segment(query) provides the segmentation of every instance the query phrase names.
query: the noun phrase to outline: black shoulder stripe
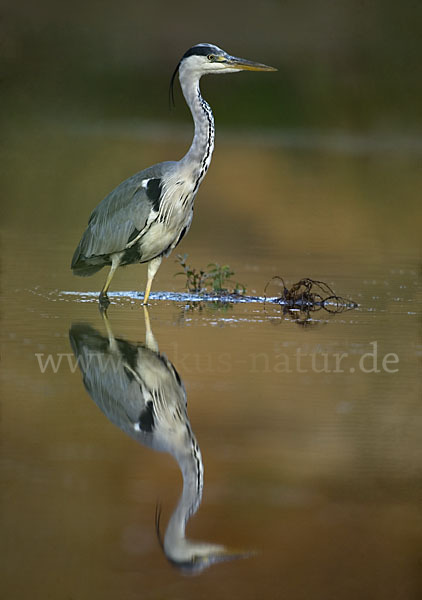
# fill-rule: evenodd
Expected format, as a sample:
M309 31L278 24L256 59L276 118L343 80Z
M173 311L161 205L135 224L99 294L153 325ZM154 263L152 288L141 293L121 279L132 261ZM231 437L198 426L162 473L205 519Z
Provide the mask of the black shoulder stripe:
M157 178L153 178L148 181L146 191L148 198L152 203L154 210L158 212L160 204L162 185L161 179Z
M130 382L132 382L134 379L135 378L131 370L126 366L124 366L124 371Z
M137 348L135 345L125 341L126 340L117 339L120 354L123 359L129 366L135 372L137 365Z
M175 247L179 244L185 235L187 231L187 227L184 227L181 233L180 234L178 239L175 245Z
M140 429L145 432L152 432L154 425L154 416L153 405L152 401L148 401L145 408L140 414L138 423Z
M176 378L177 382L179 386L182 386L182 382L179 374L174 366L175 365L171 365L173 369L173 372Z
M128 239L127 243L129 244L131 242L139 235L140 231L138 229L134 228L133 232L131 234Z

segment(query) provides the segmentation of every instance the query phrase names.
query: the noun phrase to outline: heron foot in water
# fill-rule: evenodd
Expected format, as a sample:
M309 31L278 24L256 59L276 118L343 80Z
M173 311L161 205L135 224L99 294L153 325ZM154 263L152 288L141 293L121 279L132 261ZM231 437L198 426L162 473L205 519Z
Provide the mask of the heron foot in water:
M107 293L101 292L98 299L99 300L100 310L104 311L109 307L110 303Z

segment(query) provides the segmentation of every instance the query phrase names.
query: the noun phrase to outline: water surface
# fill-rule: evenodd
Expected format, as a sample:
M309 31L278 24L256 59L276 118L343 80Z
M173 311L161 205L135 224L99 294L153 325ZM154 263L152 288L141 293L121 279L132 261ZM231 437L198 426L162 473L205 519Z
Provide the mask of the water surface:
M185 293L173 255L160 267L148 315L159 350L176 369L186 389L188 419L202 453L205 478L202 501L187 525L187 538L217 544L247 557L212 565L191 579L166 559L156 535L155 516L157 503L161 504L161 532L165 530L182 492L180 469L170 452L157 452L141 443L108 419L85 388L68 337L74 324L90 325L106 342L108 334L93 296L103 284L104 272L86 280L73 277L68 264L93 206L123 178L155 161L180 156L185 147L175 138L154 143L113 129L112 133L39 127L8 133L5 187L8 208L3 230L3 364L2 441L4 584L6 598L292 598L418 598L422 588L421 449L422 408L417 370L421 352L418 229L420 174L417 156L411 150L355 152L238 141L232 137L218 139L214 161L198 195L192 229L179 248L199 268L211 262L228 263L252 296L262 297L267 280L281 274L290 284L306 276L325 281L339 294L358 302L357 309L334 315L316 312L305 326L279 307L258 302L221 305L187 301L183 295L162 299L157 292ZM132 346L146 343L145 322L137 292L144 289L145 267L122 268L114 278L108 315L113 336Z

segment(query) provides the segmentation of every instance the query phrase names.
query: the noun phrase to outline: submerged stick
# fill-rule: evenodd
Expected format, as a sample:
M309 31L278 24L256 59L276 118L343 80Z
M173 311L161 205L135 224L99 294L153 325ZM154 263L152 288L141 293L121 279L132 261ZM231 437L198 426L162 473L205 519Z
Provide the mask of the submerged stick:
M283 312L288 312L297 320L303 323L308 321L311 313L323 309L332 314L336 314L356 308L358 305L354 302L336 294L329 285L325 282L308 278L304 278L295 283L289 288L286 285L284 279L280 276L276 276L268 281L264 289L265 301L267 301L267 290L269 286L274 280L278 280L282 282L283 289L281 295L275 298L271 298L271 302L279 304L283 306Z

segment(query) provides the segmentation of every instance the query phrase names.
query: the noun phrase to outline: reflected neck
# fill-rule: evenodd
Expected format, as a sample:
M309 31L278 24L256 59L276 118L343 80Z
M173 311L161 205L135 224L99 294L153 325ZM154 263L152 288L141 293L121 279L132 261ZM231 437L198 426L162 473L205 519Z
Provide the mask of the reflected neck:
M193 437L191 441L191 452L182 456L175 456L181 470L183 478L183 492L177 506L170 519L166 529L164 540L165 552L171 555L182 553L187 541L185 537L185 532L188 521L197 511L201 503L203 487L203 464L200 450L195 438Z

